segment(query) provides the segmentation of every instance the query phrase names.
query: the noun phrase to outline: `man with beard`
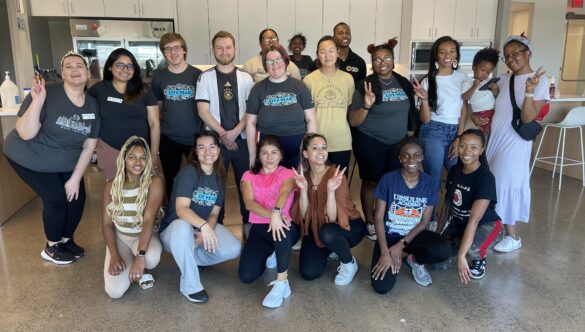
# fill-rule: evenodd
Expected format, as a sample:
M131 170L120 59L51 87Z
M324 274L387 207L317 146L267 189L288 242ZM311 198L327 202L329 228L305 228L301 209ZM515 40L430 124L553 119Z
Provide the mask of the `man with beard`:
M166 33L160 38L159 46L168 66L155 73L152 80L152 90L157 98L161 114L160 125L161 129L160 146L160 159L165 177L166 195L170 197L172 189L174 178L180 169L183 155L186 159L192 150L195 135L201 130L201 120L195 111L196 104L195 95L197 81L201 71L187 63L186 59L188 50L185 40L179 33Z
M245 62L242 68L253 77L254 82L258 82L268 77L262 61L261 53L265 49L273 45L279 45L279 38L276 32L269 28L261 31L259 37L261 52L252 57ZM292 62L290 62L287 67L287 75L296 79L301 80L301 75L297 66Z
M243 174L249 167L249 158L245 132L246 101L253 85L252 77L243 70L236 67L233 62L235 57L235 40L231 33L224 31L220 31L212 38L212 49L217 65L203 72L200 76L197 86L196 97L198 113L207 128L213 130L219 134L221 143L221 155L226 169L232 164L240 202L240 209L244 224L248 223L248 212L245 208L240 188L240 180ZM223 224L224 211L223 206L217 221Z
M337 64L339 69L352 75L355 85L362 80L365 79L367 71L365 61L360 56L353 52L349 46L351 42L351 30L349 25L344 22L340 22L333 28L333 35L338 47L338 62Z

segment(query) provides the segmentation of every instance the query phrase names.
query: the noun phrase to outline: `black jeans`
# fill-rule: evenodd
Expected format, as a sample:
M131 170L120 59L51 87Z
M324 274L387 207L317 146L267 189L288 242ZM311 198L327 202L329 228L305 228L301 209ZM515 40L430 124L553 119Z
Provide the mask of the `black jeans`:
M249 154L246 140L239 138L236 141L239 150L233 151L229 151L223 145L221 148L221 153L223 160L224 166L227 171L229 165L231 162L234 173L235 182L239 198L240 212L242 216L242 223L248 223L249 213L246 209L240 187L240 181L245 171L249 170ZM224 206L223 205L218 218L218 223L223 224L225 212Z
M174 179L181 167L181 162L182 156L188 157L192 150L193 146L191 145L182 145L161 134L160 141L160 159L164 174L165 180L165 190L167 199L171 199L171 195Z
M72 172L48 173L34 171L24 167L8 159L9 162L21 179L30 186L35 193L40 197L43 203L43 210L42 214L45 234L48 241L55 242L59 242L63 238L72 238L83 214L86 196L83 177L80 182L78 199L68 202L64 186L71 176Z
M425 230L420 233L404 248L404 253L413 254L416 262L419 264L432 264L442 262L446 260L450 257L451 249L449 243L440 235L434 232ZM386 273L383 279L375 280L371 277L371 286L377 293L384 294L390 291L395 285L397 274L395 276L390 269ZM380 247L377 242L373 251L371 267L371 271L377 263L381 255ZM404 237L398 236L386 235L386 239L388 248L400 241Z
M278 273L287 272L290 259L291 248L298 240L300 232L297 224L292 224L289 231L285 231L286 237L280 241L274 241L272 237L272 232L268 232L269 224L252 224L249 237L247 239L241 254L238 270L240 280L245 283L252 283L262 275L265 270L266 259L274 252L276 253L277 269Z
M299 262L301 275L307 280L312 280L318 278L324 273L327 263L327 259L331 252L335 252L342 263L350 263L353 259L350 249L359 244L365 235L365 224L362 219L357 219L349 221L350 229L349 231L342 228L337 224L331 223L324 225L319 231L319 239L324 243L325 247L318 247L311 232L306 236L304 236L301 248Z

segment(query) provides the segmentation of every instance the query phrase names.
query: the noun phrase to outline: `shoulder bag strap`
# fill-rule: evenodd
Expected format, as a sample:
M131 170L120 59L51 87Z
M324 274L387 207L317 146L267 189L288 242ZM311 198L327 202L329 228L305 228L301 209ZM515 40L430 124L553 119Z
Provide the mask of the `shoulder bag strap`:
M514 85L514 77L513 73L510 77L509 86L509 93L511 101L511 103L513 107L513 118L518 120L521 116L521 111L516 103Z

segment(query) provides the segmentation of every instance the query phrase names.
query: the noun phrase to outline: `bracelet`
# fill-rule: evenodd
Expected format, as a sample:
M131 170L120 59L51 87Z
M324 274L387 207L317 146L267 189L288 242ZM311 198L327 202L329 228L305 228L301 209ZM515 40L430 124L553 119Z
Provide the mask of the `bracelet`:
M203 226L208 225L208 222L205 222L198 227L200 230L201 230Z
M534 97L534 93L525 93L525 97L528 97L533 98Z
M371 109L371 105L370 107L366 107L365 105L361 107L363 108L363 109L367 111L369 111Z

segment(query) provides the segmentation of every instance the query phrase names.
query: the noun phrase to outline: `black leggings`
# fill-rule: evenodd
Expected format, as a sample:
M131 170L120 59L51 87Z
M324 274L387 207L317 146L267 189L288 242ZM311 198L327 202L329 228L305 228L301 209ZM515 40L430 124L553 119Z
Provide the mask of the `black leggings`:
M326 247L318 247L311 232L306 236L304 236L301 248L299 262L301 275L307 280L312 280L318 278L324 273L327 263L327 259L331 252L335 252L342 263L350 263L353 258L350 249L359 244L365 235L365 225L362 219L349 220L350 230L345 230L335 223L330 223L323 226L319 231L319 238Z
M42 214L45 234L48 241L54 242L58 242L65 238L72 238L77 227L81 219L83 213L86 196L83 177L79 185L79 194L77 199L68 203L64 186L71 176L72 172L48 173L34 171L24 167L8 159L9 162L21 179L30 186L35 193L40 197L43 203L43 212Z
M171 199L171 195L174 179L181 167L182 156L188 157L192 150L192 145L182 145L161 134L160 141L160 160L165 179L165 190L167 199Z
M297 224L292 224L289 231L285 231L286 237L280 241L274 241L272 237L272 232L268 232L269 224L252 224L249 236L245 244L240 257L238 272L240 280L245 283L252 283L262 275L265 270L266 259L274 252L276 253L277 269L278 273L286 272L288 269L291 251L291 248L298 240L300 232Z
M408 246L404 248L404 253L413 254L416 262L419 264L432 264L442 262L448 259L451 254L451 249L449 243L440 235L434 232L424 230L415 237ZM383 279L375 280L371 277L371 286L377 293L384 294L390 291L394 286L396 281L397 275L393 274L389 268ZM371 271L377 263L381 255L380 247L377 242L374 247L372 258ZM404 237L400 236L392 236L386 235L386 239L388 248L400 241Z

